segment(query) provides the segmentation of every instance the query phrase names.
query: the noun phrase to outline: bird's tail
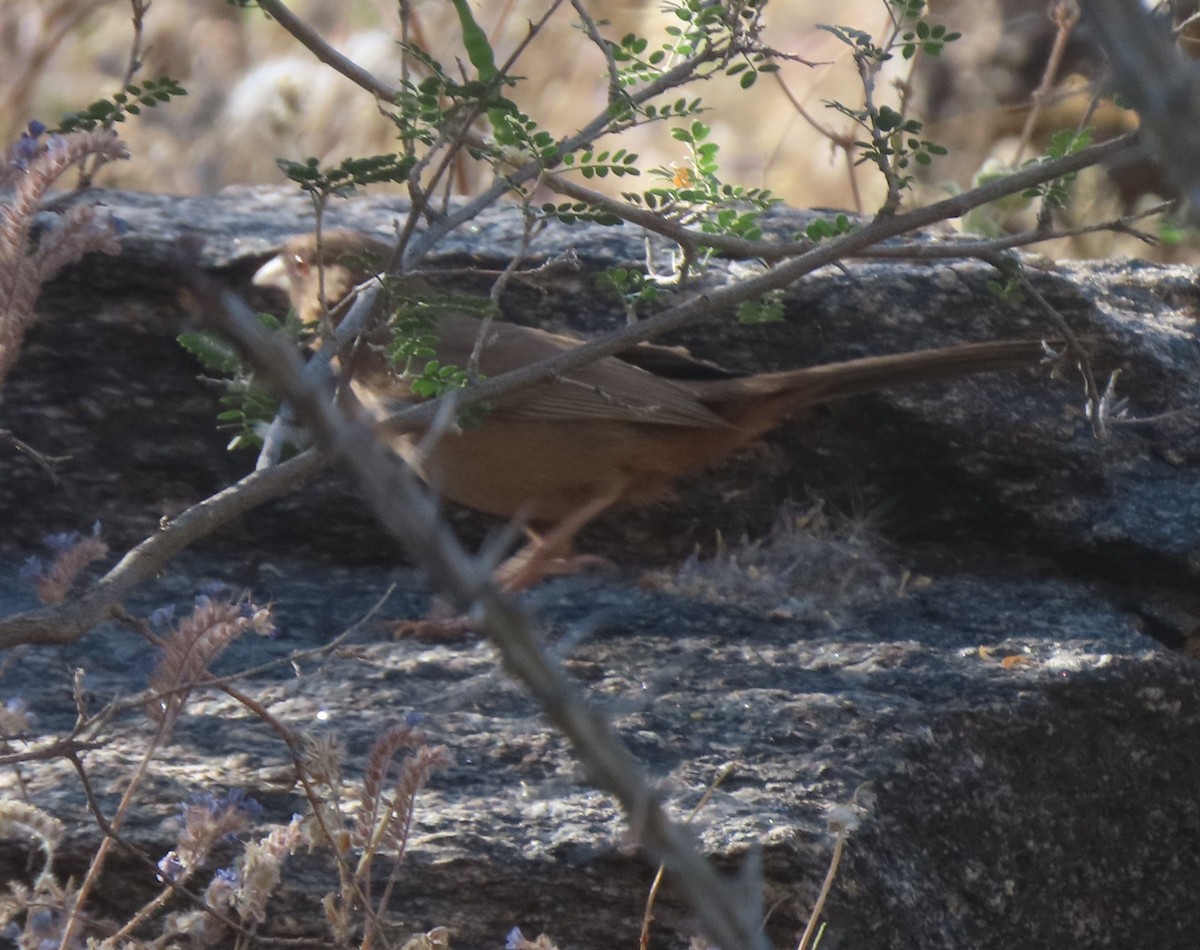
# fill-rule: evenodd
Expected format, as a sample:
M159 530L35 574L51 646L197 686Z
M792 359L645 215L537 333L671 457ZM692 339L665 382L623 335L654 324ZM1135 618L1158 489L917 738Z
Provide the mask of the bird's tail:
M702 401L735 424L764 430L783 417L811 405L890 388L987 372L1012 370L1034 365L1053 355L1049 344L1041 340L1022 339L958 345L899 354L864 358L807 368L691 384Z

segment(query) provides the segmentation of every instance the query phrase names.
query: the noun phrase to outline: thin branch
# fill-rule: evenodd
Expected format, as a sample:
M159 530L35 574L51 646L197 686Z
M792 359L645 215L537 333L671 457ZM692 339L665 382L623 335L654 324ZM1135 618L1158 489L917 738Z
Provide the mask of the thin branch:
M468 378L473 381L479 377L479 366L495 315L500 312L500 299L520 264L526 257L534 235L534 228L537 220L527 207L524 214L521 240L517 251L513 254L504 270L494 282L489 295L492 307L480 322L480 326L467 365Z
M962 214L976 206L1104 159L1116 156L1135 147L1136 138L1131 134L1089 148L1087 158L1082 151L1045 165L1032 166L1004 179L898 216L875 219L862 228L822 244L762 274L687 300L658 314L542 361L486 380L455 393L462 407L543 381L662 334L729 310L768 291L782 289L816 269L863 252L884 240ZM409 408L387 422L395 432L426 427L438 412L436 401Z
M1057 328L1067 342L1069 351L1076 361L1084 378L1094 433L1099 440L1107 437L1103 416L1103 397L1098 388L1088 354L1081 341L1062 315L1035 286L1023 272L1018 262L1013 258L998 254L983 254L980 258L995 267L1003 276L1015 278L1022 291L1030 297L1039 311Z
M436 502L373 436L364 424L348 420L333 403L329 390L305 386L303 366L295 349L261 327L246 304L195 269L190 276L193 291L218 329L234 337L260 373L274 382L282 397L295 405L321 445L353 473L370 508L457 609L476 609L481 627L495 643L509 672L524 683L549 717L572 742L598 788L617 797L649 853L664 862L682 882L709 936L721 946L766 950L758 920L747 920L736 894L699 853L692 833L668 819L658 793L642 776L640 766L608 721L586 705L578 688L542 648L541 639L523 611L491 584L486 566L466 553L446 524L439 519Z
M660 864L651 885L644 910L639 940L640 950L649 950L651 924L654 920L653 909L664 878L665 868ZM683 824L690 825L707 804L720 786L733 772L737 765L733 760L723 766L707 787L699 800L684 819Z
M772 262L795 256L813 248L810 241L780 241L750 240L730 235L714 235L687 228L654 212L633 206L558 175L547 175L542 182L552 191L612 213L644 229L670 239L684 248L709 247L727 257ZM932 208L944 209L931 218L922 218L922 223L903 228L898 234L939 221L960 217L975 208L1041 183L1120 156L1128 148L1132 149L1135 140L1132 134L1083 149L1072 155L1026 167L1010 175L945 200L897 217L898 222L913 220L909 217ZM1124 144L1112 151L1107 147L1119 140Z
M59 644L74 642L99 623L116 616L121 600L138 585L155 576L174 555L244 512L292 490L306 478L326 465L328 461L311 450L276 467L253 473L185 511L156 533L129 551L114 568L85 593L60 605L14 615L0 620L0 649L26 643Z
M839 829L828 869L804 932L797 946L797 950L810 950L812 940L817 931L818 924L838 869L846 840L846 829Z
M1165 21L1156 18L1142 4L1125 0L1087 0L1082 5L1083 17L1107 53L1116 86L1137 111L1141 124L1141 134L1190 208L1194 221L1200 213L1200 167L1195 158L1200 151L1200 96L1196 94L1195 65L1184 60Z
M120 91L124 92L141 69L143 64L144 23L145 15L150 6L149 0L130 0L132 25L133 32L127 64L120 85ZM91 187L96 174L110 160L102 155L95 155L81 163L77 190L82 191ZM115 123L110 117L102 124L105 129L113 130Z
M658 335L733 308L768 291L786 287L804 275L847 256L858 254L886 239L961 214L987 201L1133 150L1137 141L1132 133L1045 164L1030 167L1003 179L902 215L875 220L856 231L820 245L766 273L688 300L656 315L538 363L481 382L455 394L461 406L492 398L564 373ZM84 595L58 606L0 619L0 649L23 643L71 643L96 624L112 616L115 605L133 588L156 573L173 555L238 514L286 492L325 464L312 453L306 453L276 468L255 473L182 514L162 531L131 550L110 573ZM359 295L336 335L340 346L350 341L365 322L380 292L376 281ZM440 410L437 400L409 408L388 422L396 431L428 427ZM313 380L329 372L329 366L310 361L307 372Z
M1055 40L1047 60L1039 86L1031 95L1031 106L1019 138L1012 164L1019 164L1036 128L1045 102L1056 82L1068 41L1079 19L1080 12L1077 0L1058 0L1054 8L1052 17L1056 26Z
M378 79L371 73L337 51L315 30L297 16L280 0L259 0L258 6L262 11L275 20L289 33L313 53L318 60L325 63L377 97L394 102L398 89Z
M494 204L504 195L538 178L545 171L545 162L516 154L502 161L511 169L473 199L429 223L429 227L405 249L402 263L405 269L411 269L447 235ZM259 5L322 61L372 93L390 102L394 100L399 90L384 83L338 52L278 0L261 0ZM708 48L685 60L627 96L632 106L641 105L695 76L699 67L719 59L722 54L719 49ZM575 133L560 141L557 146L558 155L568 154L588 145L609 129L611 119L606 108ZM462 130L462 142L471 147L494 150L483 138Z
M14 449L26 455L37 465L41 468L54 484L59 484L59 477L56 471L56 464L67 460L70 456L46 456L19 438L8 429L0 429L0 442L9 442Z
M1103 222L1070 228L1048 229L1037 227L1018 233L992 239L975 240L956 237L942 243L905 244L874 247L854 256L873 259L923 260L970 257L979 257L991 253L1100 232L1109 232L1128 235L1155 247L1161 242L1157 235L1130 226L1132 222L1170 211L1177 205L1177 201L1166 201L1134 214L1126 215Z
M582 23L586 34L604 57L609 75L609 85L608 100L611 106L624 96L620 80L620 70L613 56L610 44L606 42L600 33L596 23L581 0L571 0L571 4Z

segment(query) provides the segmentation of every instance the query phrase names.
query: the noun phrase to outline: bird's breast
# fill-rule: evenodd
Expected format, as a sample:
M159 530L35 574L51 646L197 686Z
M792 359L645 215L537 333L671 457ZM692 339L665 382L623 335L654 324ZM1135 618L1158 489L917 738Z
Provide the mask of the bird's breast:
M597 499L617 494L620 501L637 504L652 501L668 493L675 479L729 453L733 447L723 444L735 435L730 430L593 421L587 425L499 418L494 412L477 427L443 433L433 440L418 432L386 436L392 448L408 462L428 484L445 497L472 508L505 517L521 516L535 522L557 522Z

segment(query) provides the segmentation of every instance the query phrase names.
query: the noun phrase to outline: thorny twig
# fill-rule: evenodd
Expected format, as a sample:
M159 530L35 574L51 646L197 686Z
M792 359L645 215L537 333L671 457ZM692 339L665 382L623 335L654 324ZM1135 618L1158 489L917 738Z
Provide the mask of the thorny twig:
M291 347L266 332L241 300L196 271L191 278L193 291L220 330L234 337L258 370L275 383L282 397L293 403L320 443L354 473L369 507L427 573L434 588L441 591L458 610L475 609L481 627L495 643L509 672L521 681L551 719L575 747L597 787L614 795L622 804L643 845L682 881L709 936L726 947L766 948L758 922L744 912L746 894L734 893L698 852L693 836L668 818L657 793L646 781L638 764L608 722L585 704L576 686L547 654L528 616L491 584L486 566L468 556L440 518L434 501L419 487L411 474L401 470L363 424L349 422L331 401L327 388L306 386L300 359Z

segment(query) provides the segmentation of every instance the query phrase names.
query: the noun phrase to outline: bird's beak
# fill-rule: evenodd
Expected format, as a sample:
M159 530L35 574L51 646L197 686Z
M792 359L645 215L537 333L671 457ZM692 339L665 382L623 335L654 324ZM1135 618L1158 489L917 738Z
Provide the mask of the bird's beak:
M287 293L291 288L286 264L282 254L272 258L257 270L252 280L253 286L268 288L274 288Z

